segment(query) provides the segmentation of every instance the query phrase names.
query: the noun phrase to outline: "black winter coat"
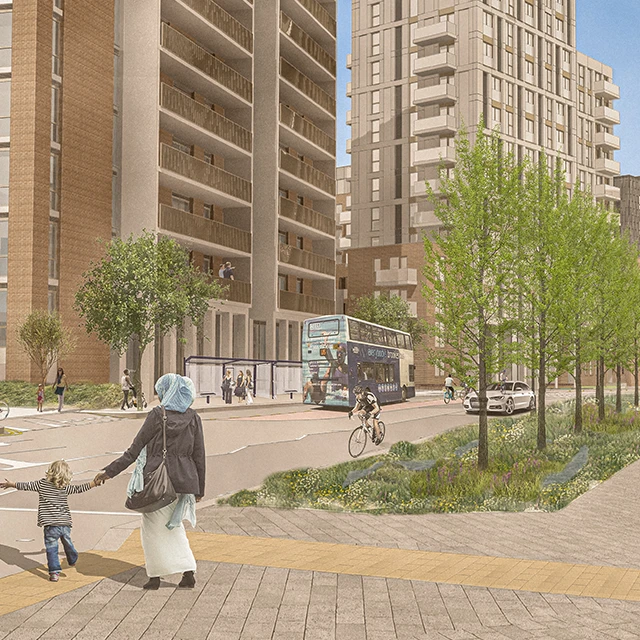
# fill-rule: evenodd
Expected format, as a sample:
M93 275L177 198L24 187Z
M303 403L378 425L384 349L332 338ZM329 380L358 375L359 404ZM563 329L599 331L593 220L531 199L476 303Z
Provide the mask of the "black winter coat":
M197 497L203 497L205 490L205 480L206 462L202 424L199 416L192 408L183 413L172 411L166 411L167 417L166 435L167 439L167 469L176 493L193 494ZM162 459L162 407L155 407L149 414L128 450L104 469L105 473L112 479L135 461L143 447L147 445L147 460L144 472L149 473L158 467Z

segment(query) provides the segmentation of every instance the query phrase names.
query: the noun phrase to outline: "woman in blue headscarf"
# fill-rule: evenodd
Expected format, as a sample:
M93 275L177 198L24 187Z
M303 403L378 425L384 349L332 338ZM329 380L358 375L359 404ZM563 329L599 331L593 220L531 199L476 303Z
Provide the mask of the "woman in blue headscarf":
M195 504L204 496L205 484L205 454L202 424L199 415L190 407L195 398L195 386L190 378L171 373L160 377L154 386L162 405L152 409L128 450L96 476L95 480L98 484L116 476L137 460L136 468L128 490L130 496L143 474L156 470L162 459L163 440L162 433L163 407L167 417L166 433L167 443L166 465L169 476L178 497L172 504L156 511L142 514L141 537L149 581L144 585L145 589L159 589L161 576L182 572L183 576L178 586L192 588L195 584L196 561L190 548L182 520L187 519L195 527ZM141 490L139 484L135 490Z

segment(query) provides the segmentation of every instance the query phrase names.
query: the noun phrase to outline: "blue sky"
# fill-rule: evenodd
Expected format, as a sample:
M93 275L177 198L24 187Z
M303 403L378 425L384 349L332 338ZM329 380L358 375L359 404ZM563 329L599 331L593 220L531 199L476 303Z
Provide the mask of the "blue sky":
M622 149L616 153L616 159L620 161L622 174L640 175L640 150L638 146L640 133L640 0L577 0L577 44L580 51L613 67L615 83L621 87L621 99L614 104L621 113L621 124L614 130L620 136ZM346 84L350 78L350 72L345 68L346 58L351 49L351 0L337 0L338 25L337 154L337 165L350 164L350 159L345 150L346 139L350 137L350 128L345 125L346 112L350 107L350 100L345 97Z

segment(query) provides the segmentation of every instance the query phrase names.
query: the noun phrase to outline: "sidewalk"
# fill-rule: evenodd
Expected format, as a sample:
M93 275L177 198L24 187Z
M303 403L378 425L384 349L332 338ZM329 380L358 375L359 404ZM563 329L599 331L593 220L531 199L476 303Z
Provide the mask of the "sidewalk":
M635 463L556 513L487 513L378 516L320 511L205 506L198 511L198 529L188 534L199 565L195 591L175 589L179 576L170 576L156 593L139 589L146 580L137 530L117 550L82 552L78 565L56 584L47 582L40 567L0 580L0 639L72 638L122 640L178 639L385 640L408 638L423 640L640 639L640 546L630 543L629 533L640 529L640 512L632 499L640 482L640 463Z

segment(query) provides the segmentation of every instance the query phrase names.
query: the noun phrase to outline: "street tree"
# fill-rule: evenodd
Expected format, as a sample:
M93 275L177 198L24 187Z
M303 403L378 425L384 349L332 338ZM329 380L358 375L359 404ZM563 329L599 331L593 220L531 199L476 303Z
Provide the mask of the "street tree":
M426 330L426 325L424 321L412 316L408 303L399 296L392 296L384 293L376 297L372 294L362 296L354 300L351 313L356 318L409 333L415 345L419 344Z
M19 345L30 358L38 370L40 382L45 385L48 374L54 364L72 351L75 346L75 342L71 334L63 325L58 314L42 310L37 310L30 313L22 324L16 329L16 337Z
M104 257L97 262L92 262L88 271L83 274L83 283L75 297L75 308L84 320L87 332L93 333L121 356L133 341L137 351L136 358L138 365L134 374L134 385L140 389L142 358L145 350L156 338L160 339L173 329L179 329L187 317L197 326L201 325L211 300L221 298L225 288L190 262L188 252L172 239L145 232L138 237L111 240L106 246Z
M434 339L434 346L428 348L428 360L439 366L445 366L459 376L476 384L479 403L479 427L478 468L487 469L489 457L487 406L487 386L503 367L505 338L513 334L515 326L513 314L504 312L504 292L509 287L510 267L515 261L518 215L521 193L521 168L510 154L505 153L498 133L486 135L480 122L474 145L470 143L467 133L463 129L456 140L457 161L453 176L450 180L441 170L440 189L443 199L437 198L427 183L427 189L442 227L432 238L425 237L424 295L434 314L434 323L429 325L429 333Z

